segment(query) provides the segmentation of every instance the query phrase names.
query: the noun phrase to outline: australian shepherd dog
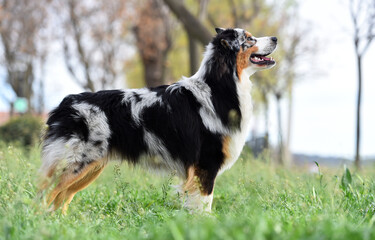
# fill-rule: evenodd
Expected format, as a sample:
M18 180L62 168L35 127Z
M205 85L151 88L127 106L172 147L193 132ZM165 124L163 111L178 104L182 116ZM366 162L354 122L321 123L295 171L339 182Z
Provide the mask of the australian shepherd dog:
M211 211L214 186L216 177L235 163L243 147L249 131L249 123L252 111L251 90L252 85L249 78L256 71L273 67L276 63L272 57L265 57L275 50L277 43L277 37L266 37L256 38L243 29L228 29L216 28L217 34L207 46L201 65L197 73L188 78L184 78L173 84L150 88L88 92L66 96L57 108L50 113L42 146L42 165L40 171L44 179L39 186L42 193L48 192L46 202L54 211L62 205L62 212L66 211L75 194L86 187L97 178L111 159L121 159L150 169L172 171L183 180L181 191L184 195L184 205L189 209L197 211Z

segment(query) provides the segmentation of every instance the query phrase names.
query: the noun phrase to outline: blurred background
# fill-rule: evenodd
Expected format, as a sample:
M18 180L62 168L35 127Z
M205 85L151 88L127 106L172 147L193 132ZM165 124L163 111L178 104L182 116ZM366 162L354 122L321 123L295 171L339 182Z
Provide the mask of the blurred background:
M39 130L35 118L45 120L49 111L55 107L67 94L117 88L135 88L173 83L183 76L190 76L198 69L205 45L213 38L215 27L237 27L246 29L255 36L277 36L279 40L278 49L273 55L278 64L270 70L259 72L252 76L254 105L254 114L248 145L256 156L267 151L275 162L286 165L295 164L312 164L316 161L330 165L345 163L367 164L375 160L375 43L375 0L369 0L304 0L131 0L0 0L0 141L11 141L27 134L27 139L20 140L22 144L32 144L37 137L31 136L32 130Z

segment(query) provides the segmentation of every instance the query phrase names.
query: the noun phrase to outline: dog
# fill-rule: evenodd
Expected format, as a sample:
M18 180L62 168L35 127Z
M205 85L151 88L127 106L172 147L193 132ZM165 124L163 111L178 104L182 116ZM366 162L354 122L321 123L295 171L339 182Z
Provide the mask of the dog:
M274 58L268 57L277 47L277 37L266 37L256 38L246 31L238 28L230 29L216 28L216 35L207 46L199 70L189 78L184 77L176 83L152 88L87 92L67 96L49 115L47 126L42 145L42 164L40 171L43 180L39 188L43 194L48 191L46 202L54 211L62 206L62 212L66 213L68 206L77 192L85 188L97 178L111 159L119 159L144 166L149 169L167 171L172 171L183 180L181 190L185 195L184 207L196 211L211 211L214 186L216 177L235 163L241 152L249 131L252 106L250 91L252 87L249 77L258 70L271 68L276 64Z

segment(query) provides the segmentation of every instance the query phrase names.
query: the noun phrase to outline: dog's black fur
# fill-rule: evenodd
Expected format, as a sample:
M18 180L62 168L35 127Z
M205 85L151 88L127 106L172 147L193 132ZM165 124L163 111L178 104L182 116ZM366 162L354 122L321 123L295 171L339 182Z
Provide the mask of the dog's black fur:
M137 90L116 90L100 91L95 93L87 92L67 96L56 109L51 112L47 123L48 127L43 144L43 164L42 169L45 173L50 172L65 158L66 166L62 174L73 178L94 163L111 156L136 164L141 162L151 168L172 170L188 182L191 177L197 178L199 183L193 189L203 196L208 196L212 195L215 178L225 163L227 158L235 158L239 156L230 156L228 148L231 139L240 132L247 129L242 129L244 119L242 117L244 109L240 104L252 104L240 102L239 91L241 79L242 70L238 67L239 54L245 52L244 43L240 41L241 34L248 35L246 31L235 29L217 29L218 34L214 37L208 48L200 70L189 79L185 79L175 84ZM252 53L258 49L254 47L246 51ZM152 160L142 160L144 156L148 156ZM160 158L157 162L154 157ZM57 206L56 200L52 199Z

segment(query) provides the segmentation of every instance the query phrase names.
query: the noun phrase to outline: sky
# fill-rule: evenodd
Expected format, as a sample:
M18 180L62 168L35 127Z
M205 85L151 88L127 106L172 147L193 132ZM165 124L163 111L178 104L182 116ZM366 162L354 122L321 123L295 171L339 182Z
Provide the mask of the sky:
M308 36L313 36L319 47L314 54L314 61L304 61L299 64L310 73L298 80L293 92L293 112L291 136L291 152L298 153L353 158L355 146L355 128L356 98L357 92L356 63L351 33L352 27L347 7L340 0L304 0L300 6L300 17L308 24L310 29ZM363 156L375 156L375 58L375 41L363 58L363 75L362 122L361 152ZM78 93L83 90L75 84L67 72L61 55L54 53L48 57L46 69L46 106L49 110L58 105L64 96L73 93ZM276 142L277 123L275 103L273 102L270 109L270 118L271 142ZM0 98L0 112L7 109L5 104ZM4 75L0 71L0 77ZM282 60L278 60L280 65ZM310 67L310 63L315 65Z
M356 101L358 88L356 62L351 33L352 29L349 12L343 1L333 0L326 1L322 0L313 1L308 0L301 3L301 17L312 24L311 32L318 37L319 47L314 63L319 65L322 73L303 78L296 86L294 90L294 111L291 148L292 152L338 156L353 158L355 149ZM364 156L375 156L375 47L375 41L368 50L363 59L362 125L361 152Z

